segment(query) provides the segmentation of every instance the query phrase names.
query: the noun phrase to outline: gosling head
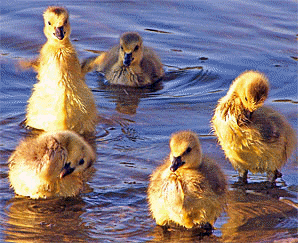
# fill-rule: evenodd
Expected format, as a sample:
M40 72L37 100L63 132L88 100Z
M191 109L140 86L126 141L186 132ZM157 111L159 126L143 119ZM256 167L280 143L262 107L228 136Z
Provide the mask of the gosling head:
M194 132L190 131L181 131L173 134L170 140L170 150L171 148L170 158L171 164L170 169L173 173L180 168L188 169L192 169L196 168L201 164L202 156L201 148L200 143L198 136Z
M78 135L74 133L64 132L59 132L55 137L67 151L67 155L65 159L64 164L60 172L59 176L61 179L71 174L80 174L91 166L95 160L95 154L90 145L89 145Z
M269 83L266 77L262 74L256 71L249 71L242 73L235 81L235 89L234 91L236 95L240 98L242 105L243 103L244 108L251 112L255 111L258 108L263 105L264 102L268 96L269 90Z
M46 10L43 15L45 24L44 29L45 36L51 41L55 41L59 42L64 41L64 40L69 38L71 30L69 22L69 15L66 9L62 7L53 6L49 6Z
M119 60L124 66L128 67L132 65L138 65L141 61L143 57L143 42L141 37L138 33L134 32L128 32L123 34L120 38Z

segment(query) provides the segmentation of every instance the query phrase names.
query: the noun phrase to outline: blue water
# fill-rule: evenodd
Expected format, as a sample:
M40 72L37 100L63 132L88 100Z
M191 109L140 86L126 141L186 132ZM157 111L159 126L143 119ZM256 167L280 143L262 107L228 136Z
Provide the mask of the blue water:
M90 242L94 241L111 242L142 242L146 241L185 242L195 242L200 240L198 236L189 232L175 231L166 236L155 224L148 211L146 196L149 175L169 152L168 143L170 134L178 130L191 129L200 134L203 151L219 163L227 175L230 185L237 181L237 174L227 160L211 133L210 122L217 100L225 94L233 79L246 70L254 69L263 72L270 79L271 89L266 104L281 112L297 131L298 106L297 87L297 1L185 1L173 0L166 1L2 1L0 22L1 47L0 51L1 75L0 106L1 110L0 129L1 138L0 143L0 241L31 241L38 242L53 241ZM46 41L43 31L42 13L47 6L55 4L65 6L69 9L72 31L71 38L81 60L94 55L93 51L105 51L118 42L120 34L126 31L137 31L143 36L144 44L156 50L165 66L166 76L159 86L144 90L116 89L105 84L104 78L95 72L87 74L86 80L94 95L102 121L97 127L95 175L89 183L90 191L72 199L31 200L24 198L17 198L9 187L7 161L11 153L27 132L18 124L24 120L26 106L33 85L36 81L36 74L32 71L21 71L16 64L21 59L28 59L36 57L40 48ZM217 220L213 236L202 238L208 242L266 242L276 240L294 240L297 235L297 210L290 206L297 202L298 181L297 176L297 152L282 169L283 181L278 182L278 188L273 190L230 188L232 197L228 211ZM266 179L265 175L250 175L250 181L258 183Z

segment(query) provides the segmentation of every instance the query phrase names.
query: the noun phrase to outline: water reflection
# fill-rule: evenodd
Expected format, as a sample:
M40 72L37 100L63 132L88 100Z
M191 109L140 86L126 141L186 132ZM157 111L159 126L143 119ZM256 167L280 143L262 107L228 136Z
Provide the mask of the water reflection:
M150 236L154 238L148 242L171 242L175 243L186 242L219 242L220 238L214 235L212 235L206 234L205 230L203 230L199 228L188 230L190 229L177 228L167 229L163 227L157 225L149 235Z
M267 240L270 241L276 239L278 234L287 235L295 234L297 226L297 209L277 199L273 199L270 195L266 195L259 193L251 192L241 189L237 189L230 192L230 200L228 205L227 214L229 217L228 222L222 226L222 239L226 242L251 242L252 240L255 242ZM284 190L280 190L276 189L276 195L279 191L282 196Z
M285 197L290 198L295 198L296 196L291 193L287 190L285 190L286 184L284 180L279 180L281 181L277 181L277 183L274 187L271 182L268 181L254 182L246 184L239 183L238 181L232 184L231 187L242 191L255 191L253 192L258 193L261 195L269 196L273 198L277 199Z
M4 231L6 241L21 242L59 242L63 241L76 242L78 241L83 242L88 242L88 228L81 219L81 217L85 211L85 207L86 203L79 197L74 198L41 200L32 200L25 198L15 198L10 200L5 207L7 215L7 220Z
M139 31L147 45L155 49L165 65L166 75L162 81L162 89L137 94L121 92L119 102L117 93L102 84L95 73L87 74L87 85L93 89L101 119L97 127L96 143L98 158L95 164L96 174L89 183L93 191L71 201L58 200L36 201L20 198L9 200L15 194L9 189L7 159L20 139L26 135L26 131L18 126L25 115L26 104L37 75L31 71L17 72L14 65L21 58L33 58L44 42L42 12L52 1L28 1L2 1L1 32L1 83L0 158L0 241L51 241L92 242L98 241L115 242L144 242L149 240L157 242L199 242L201 238L192 232L171 231L165 235L150 217L147 207L146 192L148 176L168 152L168 136L175 131L188 128L196 131L202 136L210 133L209 122L218 99L223 96L235 76L248 69L256 69L267 74L271 82L271 94L267 103L285 115L297 131L297 61L292 57L296 55L296 19L288 16L295 16L296 6L295 1L289 1L279 4L273 1L259 1L228 0L226 5L219 1L155 1L112 1L92 2L80 1L72 2L62 0L60 4L70 9L73 41L81 60L89 56L88 50L107 50L118 41L120 33L133 30ZM297 212L277 198L284 193L279 190L268 199L266 190L247 188L248 192L237 192L240 187L233 190L242 195L232 201L229 213L231 220L224 213L215 224L217 228L212 236L204 236L201 241L236 242L287 240L297 236ZM234 171L213 139L203 139L202 145L207 152L215 157L233 183ZM297 194L297 156L294 163L287 163L283 169L284 179L288 185L283 187L285 191ZM255 181L263 181L264 177L256 177ZM253 192L260 193L257 201ZM264 221L274 221L269 226ZM282 221L277 222L274 215ZM193 70L186 67L198 67ZM131 103L126 107L124 102Z
M98 90L102 91L106 91L109 92L109 99L111 99L116 105L116 111L123 114L133 115L135 114L141 99L146 98L150 96L150 94L162 89L163 88L162 81L163 80L160 80L149 86L148 86L141 88L137 88L122 86L113 85L105 84L106 81L102 75L98 73L98 77L99 85Z
M140 88L112 85L109 84L102 73L95 72L96 78L97 76L98 86L92 90L106 97L111 102L116 104L116 111L122 114L131 115L135 115L138 107L141 100L148 100L152 101L157 105L164 105L164 101L171 102L172 99L180 98L180 101L190 103L194 101L199 97L202 99L206 99L210 101L210 95L214 96L214 94L222 91L221 84L218 80L219 76L207 70L204 70L201 66L187 67L182 68L174 66L167 66L168 70L166 70L165 76L160 80L152 85Z

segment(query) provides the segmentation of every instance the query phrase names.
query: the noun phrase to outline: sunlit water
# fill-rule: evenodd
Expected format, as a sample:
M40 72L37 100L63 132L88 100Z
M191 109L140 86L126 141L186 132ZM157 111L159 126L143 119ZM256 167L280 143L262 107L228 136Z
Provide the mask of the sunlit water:
M55 242L67 241L72 242L142 242L147 241L182 242L202 240L195 232L175 230L166 233L156 226L148 211L146 196L149 175L169 152L168 143L170 134L178 130L191 129L201 135L203 151L219 163L227 175L230 185L237 181L237 174L225 158L210 130L210 119L218 99L224 95L233 79L245 70L256 69L267 74L271 84L271 91L266 103L283 114L297 131L297 7L297 1L171 1L1 1L1 91L0 96L1 102L0 181L0 241ZM66 6L70 12L72 31L71 38L81 59L96 55L92 51L105 51L118 42L119 35L126 31L138 31L143 37L144 43L157 51L165 66L166 76L163 81L151 88L138 90L109 87L101 75L94 72L86 75L87 83L93 91L102 121L97 127L96 147L97 151L96 172L89 184L90 190L76 198L43 200L30 200L26 198L17 198L9 187L7 161L11 153L27 132L18 124L24 120L26 104L37 75L32 71L22 71L17 68L19 58L35 58L44 41L42 13L47 6L54 4ZM276 240L294 241L297 236L297 210L291 204L297 203L298 182L297 177L297 160L295 156L283 167L283 181L279 181L278 188L264 190L259 182L266 180L264 175L250 175L250 182L254 182L250 188L231 188L231 200L227 211L216 221L214 234L209 237L204 237L202 241L253 242L265 242Z

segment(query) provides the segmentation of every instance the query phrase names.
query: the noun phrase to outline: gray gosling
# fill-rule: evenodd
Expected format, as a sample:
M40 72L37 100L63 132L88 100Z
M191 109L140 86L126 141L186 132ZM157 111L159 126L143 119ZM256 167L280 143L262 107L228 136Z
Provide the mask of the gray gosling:
M114 47L109 51L100 55L95 59L91 59L83 64L82 69L86 72L92 71L95 67L100 72L104 73L106 78L110 84L137 87L143 87L152 84L164 76L163 66L159 58L153 50L143 45L143 41L140 35L135 32L127 32L120 36L120 44Z

